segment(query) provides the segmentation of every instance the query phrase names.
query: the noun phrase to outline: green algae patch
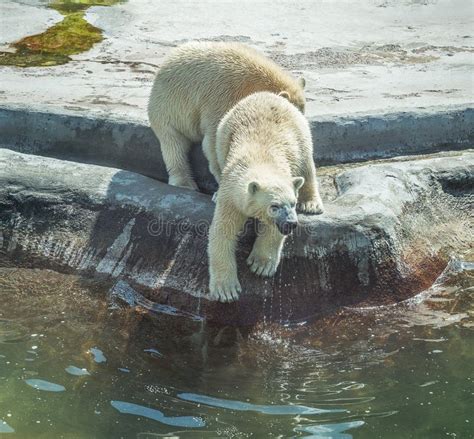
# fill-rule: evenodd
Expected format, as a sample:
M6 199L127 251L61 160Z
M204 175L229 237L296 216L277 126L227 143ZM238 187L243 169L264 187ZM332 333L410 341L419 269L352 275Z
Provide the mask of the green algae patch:
M44 33L26 37L10 46L16 49L14 53L6 52L0 52L0 64L5 65L13 65L22 67L55 65L64 64L71 60L69 55L76 54L89 50L94 44L102 40L102 33L100 29L89 24L83 17L83 12L68 14L64 20L48 29Z
M62 14L65 15L76 12L83 11L92 6L111 6L118 3L122 3L126 0L55 0L50 3L48 7L56 10Z
M103 40L102 30L87 22L84 17L85 10L91 6L109 6L121 2L121 0L58 0L51 3L47 7L56 10L66 17L62 21L49 28L43 33L26 37L10 45L13 51L0 52L0 65L5 65L22 67L49 66L64 64L71 60L70 55L81 53L91 49L94 44Z

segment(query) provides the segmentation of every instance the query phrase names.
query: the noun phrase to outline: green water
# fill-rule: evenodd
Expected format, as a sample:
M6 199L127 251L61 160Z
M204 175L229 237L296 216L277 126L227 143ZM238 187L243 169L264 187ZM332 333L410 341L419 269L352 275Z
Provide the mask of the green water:
M264 327L248 332L208 327L195 316L181 315L168 308L126 305L122 295L111 295L112 283L98 282L45 270L2 268L0 273L0 430L8 438L100 438L215 437L244 438L248 437L379 438L473 438L474 349L473 326L473 272L455 263L436 286L416 300L386 308L344 311L323 321L275 330Z

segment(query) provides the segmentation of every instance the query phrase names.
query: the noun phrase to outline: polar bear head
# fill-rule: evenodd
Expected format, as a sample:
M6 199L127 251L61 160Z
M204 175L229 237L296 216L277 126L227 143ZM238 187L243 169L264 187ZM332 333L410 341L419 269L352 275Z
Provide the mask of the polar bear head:
M269 178L261 177L248 183L248 187L247 212L248 216L256 218L267 224L274 224L283 235L288 235L296 228L298 221L296 210L296 206L298 195L298 191L304 183L304 177L296 177L290 178L273 175Z

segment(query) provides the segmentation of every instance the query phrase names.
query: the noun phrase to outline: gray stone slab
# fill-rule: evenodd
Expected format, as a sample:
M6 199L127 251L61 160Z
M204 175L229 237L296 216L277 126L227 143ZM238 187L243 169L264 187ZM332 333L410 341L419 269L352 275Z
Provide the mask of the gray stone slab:
M31 153L124 169L140 173L167 182L167 175L160 151L159 143L148 125L138 121L96 118L95 116L84 117L69 113L58 114L15 107L0 106L0 145L5 145L19 152ZM430 153L446 149L459 150L474 146L474 108L455 108L374 115L354 115L350 117L327 117L310 120L313 136L315 162L320 165L393 157L398 155ZM208 171L208 166L200 147L196 145L192 155L193 167L197 181L203 191L212 192L216 184Z

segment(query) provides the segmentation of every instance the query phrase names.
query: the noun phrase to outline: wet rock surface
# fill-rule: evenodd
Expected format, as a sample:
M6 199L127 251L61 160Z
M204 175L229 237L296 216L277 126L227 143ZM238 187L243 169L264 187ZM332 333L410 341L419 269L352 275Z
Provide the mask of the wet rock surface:
M255 277L244 264L254 239L253 226L249 226L239 245L238 255L240 280L244 291L240 300L232 305L207 301L207 233L214 207L209 196L175 188L132 172L23 154L4 149L0 153L0 248L2 253L17 264L53 268L58 270L106 277L115 282L124 282L147 299L221 324L250 325L266 319L279 322L298 321L327 314L342 306L391 303L407 298L430 286L445 267L451 254L462 255L469 251L472 241L474 153L469 151L355 166L324 168L320 172L327 211L321 216L300 216L300 226L285 246L284 257L275 278L265 280Z

